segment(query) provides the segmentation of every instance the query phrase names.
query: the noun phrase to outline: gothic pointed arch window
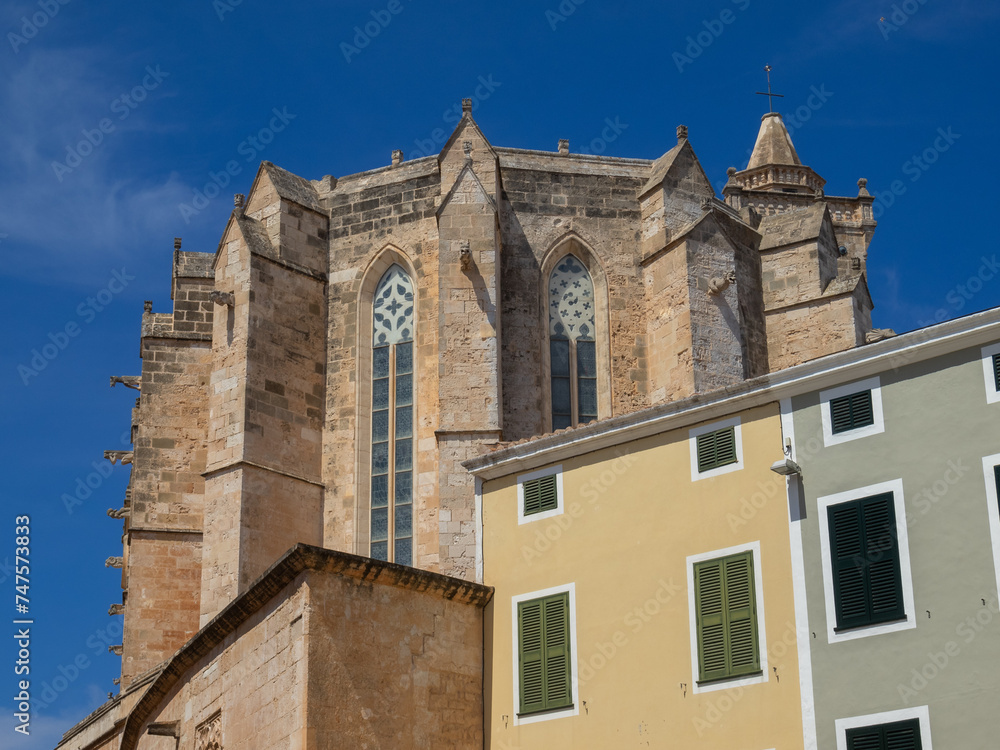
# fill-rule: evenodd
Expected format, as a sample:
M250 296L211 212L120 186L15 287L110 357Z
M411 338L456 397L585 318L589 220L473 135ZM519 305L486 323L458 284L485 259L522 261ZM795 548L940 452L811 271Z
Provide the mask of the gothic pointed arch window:
M548 286L548 332L550 355L551 401L552 430L597 420L598 414L597 368L594 283L584 264L575 255L569 254L558 260L550 275Z
M414 296L412 281L401 265L394 264L384 274L377 285L373 300L371 376L372 409L371 417L370 546L370 557L405 565L413 565L413 532L414 374L413 370Z

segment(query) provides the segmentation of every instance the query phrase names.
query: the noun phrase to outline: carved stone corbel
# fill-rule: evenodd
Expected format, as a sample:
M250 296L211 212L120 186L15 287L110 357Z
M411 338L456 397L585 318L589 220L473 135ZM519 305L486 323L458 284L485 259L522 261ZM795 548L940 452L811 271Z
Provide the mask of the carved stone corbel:
M113 604L109 607L108 614L110 616L112 616L124 614L125 610L125 604Z
M212 290L209 294L210 299L213 303L226 306L232 308L235 304L234 294L231 292L223 292L219 290Z
M121 569L123 566L123 556L113 556L107 558L105 562L105 568L114 568Z
M108 647L108 652L120 656L123 654L123 645L119 644L117 645L112 645Z
M118 509L108 509L106 514L110 517L114 519L121 519L126 517L130 515L130 508L125 507Z
M123 465L131 464L133 459L133 451L126 451L106 450L104 453L104 458L110 461L113 465L120 462Z

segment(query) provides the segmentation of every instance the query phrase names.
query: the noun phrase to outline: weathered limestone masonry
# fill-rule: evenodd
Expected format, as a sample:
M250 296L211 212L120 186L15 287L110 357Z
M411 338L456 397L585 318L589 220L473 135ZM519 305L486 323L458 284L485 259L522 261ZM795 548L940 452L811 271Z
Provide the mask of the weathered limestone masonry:
M407 162L396 151L389 166L349 176L308 181L265 161L245 199L240 195L214 255L175 250L172 312L143 315L141 397L133 416L134 463L125 517L123 695L115 710L131 705L167 659L241 596L287 550L300 542L365 556L370 552L373 376L373 297L379 281L393 264L401 266L413 284L413 567L471 581L477 576L473 479L459 464L496 445L552 430L549 326L551 273L571 252L592 280L598 419L717 389L773 370L863 343L871 325L864 261L875 224L863 180L857 198L824 198L822 177L800 163L779 115L765 115L749 169L731 173L722 201L717 198L682 125L675 145L656 161L572 154L564 141L556 153L493 147L473 120L467 99L461 121L439 155Z
M731 168L724 192L726 202L755 224L762 238L759 248L763 274L769 368L773 372L825 353L835 352L864 343L866 334L871 328L872 303L865 276L868 247L876 225L872 211L873 198L866 189L867 179L858 180L859 194L854 198L824 196L824 180L801 162L779 114L771 112L762 118L762 125L747 169L741 172Z
M132 475L125 508L114 516L124 515L126 529L123 577L124 626L122 684L127 687L135 677L160 664L198 630L198 604L200 597L204 483L208 413L208 384L212 368L211 336L213 305L209 298L215 282L208 255L181 251L178 241L175 247L171 296L175 306L172 314L145 313L142 320L140 397L133 412L133 454Z

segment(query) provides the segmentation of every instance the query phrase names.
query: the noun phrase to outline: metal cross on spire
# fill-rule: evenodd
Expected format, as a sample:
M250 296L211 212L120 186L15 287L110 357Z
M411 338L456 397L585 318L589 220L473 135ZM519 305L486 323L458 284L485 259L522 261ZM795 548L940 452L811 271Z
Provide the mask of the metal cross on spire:
M770 74L772 69L770 65L765 65L765 70L767 74L767 92L755 92L756 94L769 96L769 112L774 114L773 102L772 97L784 98L784 95L772 93L771 89Z

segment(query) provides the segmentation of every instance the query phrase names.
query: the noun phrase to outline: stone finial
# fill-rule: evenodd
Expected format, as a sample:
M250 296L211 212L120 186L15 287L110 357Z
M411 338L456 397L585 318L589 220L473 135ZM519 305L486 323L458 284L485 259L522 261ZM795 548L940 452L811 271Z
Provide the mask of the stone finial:
M467 239L460 242L460 266L463 271L470 271L472 264L472 260L470 243Z
M224 292L217 290L212 290L209 295L210 300L215 304L224 305L232 308L235 304L234 294L231 292Z
M151 300L145 300L144 303L144 313L152 313L153 303Z
M182 243L182 238L178 237L174 237L174 247L175 251L179 251L181 249Z
M676 133L678 141L679 142L683 141L688 139L688 129L686 125L678 125L676 129Z
M558 144L558 153L561 155L569 155L569 139L559 139Z
M870 197L870 193L866 188L868 182L866 178L860 178L857 182L859 190L858 197Z
M737 169L734 167L729 167L727 170L727 176L730 178L734 177L737 173Z
M119 644L117 645L112 645L108 647L108 652L120 657L123 653L123 645Z
M107 558L105 562L105 568L115 568L119 569L123 567L123 557L119 556L113 556Z
M463 114L468 114L472 112L472 98L462 98L462 108Z
M125 608L125 604L112 604L109 608L108 612L109 616L112 616L124 614Z
M245 204L245 194L237 193L234 196L234 208L243 208Z
M106 450L104 453L104 458L110 461L114 465L120 462L123 466L131 464L133 459L133 451L124 451Z
M404 155L402 150L398 149L394 149L391 153L391 165L394 167L399 165L403 160Z

